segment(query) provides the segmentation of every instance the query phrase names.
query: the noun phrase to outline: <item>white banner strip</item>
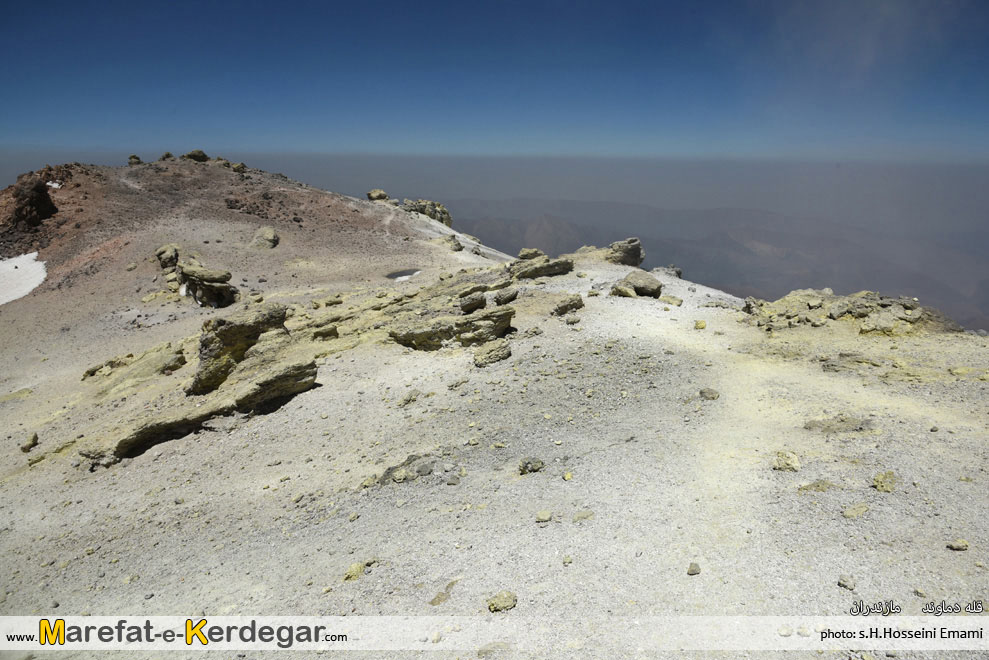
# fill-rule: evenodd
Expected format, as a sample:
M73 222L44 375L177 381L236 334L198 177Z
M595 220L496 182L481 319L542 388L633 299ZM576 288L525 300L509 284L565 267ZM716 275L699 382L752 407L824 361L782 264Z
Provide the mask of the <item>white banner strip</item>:
M207 617L75 616L0 616L0 650L215 650L238 651L283 650L396 651L400 650L471 651L501 649L534 652L558 650L666 651L709 650L845 650L849 649L989 651L989 616L806 616L682 616L562 618L525 617L510 612L488 616Z

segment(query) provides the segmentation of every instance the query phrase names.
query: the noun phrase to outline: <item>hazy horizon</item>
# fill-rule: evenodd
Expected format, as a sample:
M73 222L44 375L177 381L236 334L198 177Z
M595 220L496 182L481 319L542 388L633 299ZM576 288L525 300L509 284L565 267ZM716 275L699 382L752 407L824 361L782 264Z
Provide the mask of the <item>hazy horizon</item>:
M989 328L989 183L989 163L797 162L793 161L615 158L463 157L441 156L276 154L207 151L332 191L361 198L370 188L382 188L397 198L429 198L448 205L456 228L474 234L493 247L512 253L525 245L559 253L588 244L602 244L634 235L643 238L649 267L676 262L689 278L741 295L776 298L793 289L831 287L844 293L873 288L889 294L915 295L969 326ZM0 180L12 182L17 172L65 161L78 160L123 165L127 154L76 150L14 153L0 150ZM140 157L153 160L160 152L143 151Z
M964 318L989 323L989 107L988 61L989 3L939 0L759 0L697 4L628 1L455 3L441 2L282 3L276 11L260 0L229 5L182 0L149 6L113 0L95 7L53 0L43 15L45 53L39 57L36 7L11 5L0 28L1 85L12 92L0 107L0 181L11 184L18 173L68 160L123 165L131 152L147 160L196 148L354 197L380 187L394 196L435 199L491 243L539 240L550 250L637 233L719 285L771 295L783 281L925 291ZM710 240L696 244L676 231L693 222ZM601 217L588 218L567 200L597 205ZM749 285L734 286L752 269ZM670 211L718 211L700 215Z

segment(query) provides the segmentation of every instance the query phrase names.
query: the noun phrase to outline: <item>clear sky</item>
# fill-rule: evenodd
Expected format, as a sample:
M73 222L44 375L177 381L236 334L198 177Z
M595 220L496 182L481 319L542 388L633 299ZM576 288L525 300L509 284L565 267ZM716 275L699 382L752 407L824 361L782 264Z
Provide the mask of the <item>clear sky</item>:
M341 153L658 156L989 160L989 1L890 0L635 2L456 1L338 2L129 2L7 2L0 28L0 148L118 148L154 157L156 150L256 151Z

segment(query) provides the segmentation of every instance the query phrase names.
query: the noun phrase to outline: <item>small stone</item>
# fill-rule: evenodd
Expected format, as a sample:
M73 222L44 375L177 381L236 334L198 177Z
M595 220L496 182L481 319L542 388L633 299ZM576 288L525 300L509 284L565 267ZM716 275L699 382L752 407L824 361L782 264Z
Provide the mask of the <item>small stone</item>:
M475 366L482 368L511 357L512 354L510 344L504 339L497 339L484 344L475 350L474 359Z
M20 446L20 450L25 453L29 452L38 445L39 439L37 432L33 432L24 443Z
M522 475L539 472L544 469L545 463L540 459L531 457L527 457L522 460L519 465L519 473Z
M700 574L701 570L699 564L695 562L691 562L688 567L687 574L691 576Z
M138 265L137 264L132 262L133 263L129 263L126 267L126 271L130 272L136 269Z
M517 603L517 597L513 592L507 591L502 591L487 600L487 607L490 612L498 612L513 609Z
M856 587L856 583L853 577L845 574L839 576L837 584L841 587L851 591L854 591Z
M704 388L699 391L699 395L702 399L711 401L716 400L720 397L720 393L714 389L708 388Z
M572 480L573 476L573 472L568 471L564 473L562 477L564 481L568 481Z
M893 471L887 471L875 475L872 486L873 488L882 493L891 493L894 491L896 479Z
M933 426L930 428L930 432L935 433L939 431L939 429L937 426Z
M924 590L920 588L916 588L913 592L915 596L922 598L926 598L927 594Z
M696 320L694 324L694 329L697 330L701 330L706 329L707 326L706 321L702 320Z
M584 307L584 303L583 300L579 294L574 294L557 303L552 311L552 315L562 316L568 313Z
M564 556L562 561L564 566L568 566L572 564L572 560L571 556L567 555L565 556Z
M348 518L349 522L355 522L360 516L360 514L356 512L352 512L349 516Z
M460 481L460 477L456 475L452 475L445 481L446 485L454 486L459 485Z
M862 502L856 503L844 509L843 516L847 519L854 519L860 517L869 510L868 505Z
M951 550L956 551L967 551L969 548L969 543L964 539L959 539L954 540L948 543L946 547Z
M788 451L778 451L772 462L772 469L779 471L789 471L794 472L799 471L801 466L798 457L794 452Z
M548 510L542 510L536 513L536 523L543 523L550 522L552 518L552 511Z
M594 512L589 509L584 509L576 512L573 517L573 522L579 522L592 519L594 516Z

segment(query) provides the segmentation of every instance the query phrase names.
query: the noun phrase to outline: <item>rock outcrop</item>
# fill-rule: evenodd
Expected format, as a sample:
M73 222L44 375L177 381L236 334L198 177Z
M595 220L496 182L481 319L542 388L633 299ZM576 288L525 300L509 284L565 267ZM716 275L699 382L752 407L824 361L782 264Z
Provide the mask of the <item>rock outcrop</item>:
M416 212L427 216L449 227L452 227L452 216L444 205L430 200L421 199L415 200L405 199L401 205L404 210L412 212Z
M875 333L893 336L923 331L961 331L960 327L935 309L922 307L915 298L884 296L874 292L863 291L846 296L835 295L831 289L796 289L773 303L748 297L743 311L750 315L748 321L771 332L802 326L821 327L833 322L856 323L861 334Z
M639 239L634 237L612 243L607 249L606 260L616 264L634 266L639 267L644 260L645 252Z
M239 290L229 282L233 275L228 271L209 269L202 266L194 256L182 258L180 252L181 246L173 243L161 246L156 250L155 255L162 269L167 287L171 292L186 296L191 296L198 304L221 308L228 306L239 299Z
M14 226L37 227L45 220L53 216L58 210L50 196L48 187L43 179L32 174L20 176L10 190L12 204L7 213L7 222Z
M263 333L277 331L287 334L284 324L286 317L286 308L280 305L266 304L258 308L252 309L224 318L213 318L204 323L199 346L199 365L193 380L186 389L186 394L201 395L217 389L238 364L243 361L248 350L256 344Z
M389 330L389 336L399 344L418 350L437 350L447 342L456 342L463 346L482 344L503 337L511 329L511 320L516 310L510 306L502 306L475 312L466 316L441 317L421 324L401 324Z
M201 149L196 149L187 153L182 156L183 159L190 160L196 162L206 162L209 160L209 156Z

